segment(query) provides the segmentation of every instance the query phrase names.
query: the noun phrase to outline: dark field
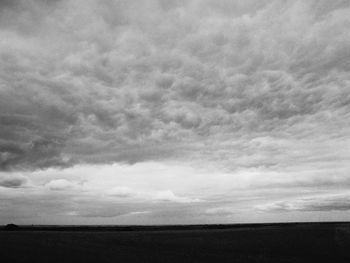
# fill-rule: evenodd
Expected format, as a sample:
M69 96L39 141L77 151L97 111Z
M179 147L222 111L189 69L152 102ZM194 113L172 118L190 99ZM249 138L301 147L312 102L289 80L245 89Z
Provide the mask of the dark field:
M22 227L14 231L0 231L0 262L4 263L11 262L119 262L125 263L130 262L270 262L350 262L350 223L314 223L300 224L241 225L195 226L111 227Z

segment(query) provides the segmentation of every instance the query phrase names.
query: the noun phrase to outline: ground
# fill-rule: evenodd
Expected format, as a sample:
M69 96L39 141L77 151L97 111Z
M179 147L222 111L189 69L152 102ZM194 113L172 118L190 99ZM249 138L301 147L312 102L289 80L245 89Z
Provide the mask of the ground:
M11 231L0 230L0 261L4 263L29 262L65 262L120 262L124 263L131 262L270 262L350 262L350 224L344 223L335 223L331 224L290 224L233 226L161 227L131 227L127 228L113 227L84 227L80 228L72 227L58 227L54 228L36 227L19 228L19 230Z

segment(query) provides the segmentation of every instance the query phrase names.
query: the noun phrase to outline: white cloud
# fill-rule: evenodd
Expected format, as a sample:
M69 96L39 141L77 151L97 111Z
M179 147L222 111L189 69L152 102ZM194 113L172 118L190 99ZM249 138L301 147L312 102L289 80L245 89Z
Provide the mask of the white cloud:
M49 188L50 190L59 191L67 190L76 188L80 186L78 183L74 182L64 179L57 179L51 181L46 184L45 183L45 187Z
M135 193L128 187L122 186L120 187L115 187L109 190L108 189L108 194L119 197L129 197Z
M194 199L186 197L179 196L175 195L172 191L168 190L163 190L165 191L160 191L153 194L153 199L154 201L169 202L185 203L200 202L200 200L198 199Z
M134 211L136 212L131 212L125 215L128 216L135 216L146 215L152 213L151 211Z
M264 211L271 212L277 212L304 211L308 212L319 211L324 211L328 212L333 211L346 211L350 210L350 197L349 193L339 193L337 194L327 194L302 198L299 198L290 200L278 201L258 206L258 208Z

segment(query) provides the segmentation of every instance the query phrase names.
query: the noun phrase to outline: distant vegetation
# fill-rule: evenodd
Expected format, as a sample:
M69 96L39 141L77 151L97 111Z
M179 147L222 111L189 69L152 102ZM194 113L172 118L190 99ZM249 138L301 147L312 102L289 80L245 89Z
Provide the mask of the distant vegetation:
M7 224L4 228L4 230L17 230L19 227L17 225L10 223L12 224Z
M237 225L208 225L186 226L128 226L124 228L120 226L69 226L19 226L20 231L0 231L0 248L1 262L18 263L30 262L41 263L71 263L83 262L88 263L113 263L117 262L130 263L148 262L157 263L190 263L194 262L247 263L306 263L315 262L346 263L350 262L350 223L299 223L295 224L259 224ZM17 225L9 224L6 228L16 229Z

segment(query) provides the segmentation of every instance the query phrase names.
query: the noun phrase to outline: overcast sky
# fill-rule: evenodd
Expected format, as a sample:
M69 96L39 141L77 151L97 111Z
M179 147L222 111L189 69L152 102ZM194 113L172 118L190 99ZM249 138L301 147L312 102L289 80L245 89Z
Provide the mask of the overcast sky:
M0 0L0 223L37 224L156 224L215 223L350 220L350 2L346 0L275 0L102 0Z

